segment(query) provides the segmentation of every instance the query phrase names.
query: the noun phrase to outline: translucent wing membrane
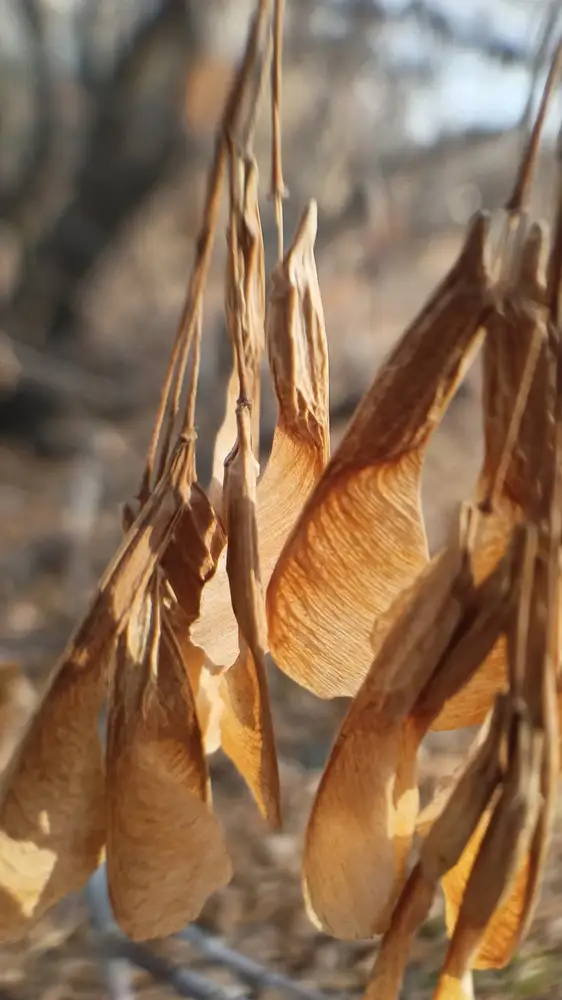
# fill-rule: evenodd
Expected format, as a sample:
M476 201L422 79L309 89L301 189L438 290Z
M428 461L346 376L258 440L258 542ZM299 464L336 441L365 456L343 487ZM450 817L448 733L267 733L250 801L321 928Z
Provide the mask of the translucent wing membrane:
M488 221L480 216L473 226L458 261L383 366L358 409L342 441L305 506L279 558L268 587L268 614L271 650L278 666L301 684L322 697L356 694L372 658L373 621L387 610L396 596L412 583L427 560L427 548L420 502L421 471L428 442L481 340L488 307L489 282L483 258Z
M110 692L107 757L108 805L107 855L109 888L114 911L123 929L133 938L145 938L177 932L198 915L209 894L229 881L231 870L219 823L210 808L208 776L195 704L177 642L164 614L161 622L158 587L156 583L143 596L140 608L119 640L113 684Z

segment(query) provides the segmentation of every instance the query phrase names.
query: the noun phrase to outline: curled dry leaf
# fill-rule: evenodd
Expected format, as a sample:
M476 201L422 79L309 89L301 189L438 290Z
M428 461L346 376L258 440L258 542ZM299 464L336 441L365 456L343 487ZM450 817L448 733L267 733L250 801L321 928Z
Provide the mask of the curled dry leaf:
M7 940L21 934L27 925L68 892L79 889L98 865L105 840L105 796L103 763L97 720L105 694L107 670L119 633L125 628L135 596L143 591L175 527L185 494L185 450L177 450L171 468L133 524L103 576L91 606L54 671L49 686L33 718L5 780L0 807L0 937Z
M141 596L118 643L115 670L109 698L107 764L108 831L107 844L107 866L110 895L115 915L124 931L135 940L157 937L177 932L199 914L209 895L229 881L232 872L219 823L210 808L208 775L197 714L180 651L165 612L161 623L159 587L153 586Z
M324 469L329 454L328 359L323 312L314 256L317 221L316 205L312 202L301 221L292 246L272 274L266 333L269 359L278 403L278 413L271 454L257 489L257 519L262 580L266 587L282 547L304 503ZM238 657L238 628L232 609L226 569L226 558L222 559L215 576L204 592L200 619L193 627L193 642L202 648L211 664L230 667Z
M355 695L366 674L373 657L372 636L373 621L387 610L398 595L412 583L427 561L427 547L420 502L420 481L424 456L430 439L480 343L488 310L489 282L483 255L489 219L479 215L473 224L459 259L386 361L355 414L347 432L308 501L284 547L270 581L267 598L271 651L279 667L302 685L322 697Z
M279 777L274 735L268 692L265 659L267 644L267 629L264 592L262 587L256 517L257 470L251 444L251 409L242 401L237 408L238 435L236 449L227 464L225 479L225 501L228 533L227 568L233 608L240 632L240 653L234 665L223 674L221 693L223 708L220 723L222 748L232 760L249 785L263 815L274 826L279 826L281 821Z
M419 743L449 694L463 684L490 650L504 622L510 600L511 561L501 563L476 590L472 572L472 533L478 513L467 507L458 537L423 571L388 634L345 719L329 759L316 796L307 830L303 876L305 897L310 915L322 928L340 938L368 937L384 931L397 894L400 890L416 824L418 802L416 760Z

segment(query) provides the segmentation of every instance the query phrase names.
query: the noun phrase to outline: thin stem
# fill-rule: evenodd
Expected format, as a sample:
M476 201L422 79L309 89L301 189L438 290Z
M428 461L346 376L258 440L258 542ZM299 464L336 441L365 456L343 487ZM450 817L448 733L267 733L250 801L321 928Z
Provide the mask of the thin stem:
M161 477L168 461L174 425L179 411L182 385L194 331L201 311L201 303L210 262L218 216L226 162L227 137L236 133L250 79L257 61L265 30L269 39L269 15L272 0L258 0L258 5L249 34L245 52L228 97L216 141L214 155L208 178L202 223L196 245L195 259L168 370L165 380L139 492L139 501L144 504L154 486ZM159 454L158 469L154 481L154 471Z
M232 297L230 312L231 333L235 356L239 385L239 396L241 400L248 401L248 381L244 345L243 330L245 326L246 304L243 294L243 279L240 273L240 256L238 238L238 224L241 213L240 189L241 183L240 161L232 143L229 150L230 199L229 212L229 226L228 245L230 274L229 275L230 293Z
M562 42L559 42L556 48L542 96L536 119L525 147L519 171L510 197L505 206L507 212L520 212L527 207L530 195L533 173L545 119L552 95L557 84L562 70Z
M538 43L530 70L530 86L526 105L518 128L522 137L524 145L528 142L528 138L531 127L535 94L538 79L545 61L552 36L556 27L560 12L558 0L552 0L546 6L538 33Z
M541 327L537 324L534 329L518 391L511 417L501 457L485 497L481 505L481 509L486 512L492 511L503 488L509 465L527 403L535 372L541 348L543 335Z
M278 259L282 260L284 251L283 242L283 198L287 195L283 177L282 160L281 115L282 72L283 28L284 0L275 0L271 97L272 145L271 197L274 203L278 242Z

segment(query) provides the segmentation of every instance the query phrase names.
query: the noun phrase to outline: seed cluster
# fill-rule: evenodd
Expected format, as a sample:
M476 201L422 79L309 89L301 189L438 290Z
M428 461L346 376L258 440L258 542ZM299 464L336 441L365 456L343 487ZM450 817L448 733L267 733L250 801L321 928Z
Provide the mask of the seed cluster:
M352 698L317 790L306 832L302 889L309 916L324 932L343 939L382 937L366 996L372 1000L398 998L412 940L442 886L449 942L434 997L468 999L472 969L500 967L510 960L529 927L540 886L554 816L559 769L560 553L562 538L562 345L558 302L562 265L562 168L552 237L529 213L532 173L549 99L562 65L562 44L557 50L512 192L502 211L474 218L458 259L378 372L333 456L329 454L328 350L314 251L318 213L312 201L284 252L280 115L282 1L259 0L241 65L232 86L216 141L194 266L137 497L123 509L123 539L66 650L15 755L0 797L0 940L15 938L62 896L83 886L105 856L112 904L121 928L138 940L179 931L233 875L227 844L213 807L207 757L221 746L245 779L263 816L275 828L282 823L280 783L265 665L269 650L278 668L319 697ZM462 505L450 541L430 560L420 495L425 454L432 436L478 350L482 350L485 453L474 495ZM233 360L223 420L215 441L212 481L207 490L197 481L195 414L205 284L224 185L228 198L225 310ZM419 813L417 756L427 732L479 725L467 762ZM279 232L277 263L266 281L253 136L257 107L271 66L272 192ZM258 465L263 356L278 409L272 448L262 476ZM100 742L98 717L107 704L107 736Z

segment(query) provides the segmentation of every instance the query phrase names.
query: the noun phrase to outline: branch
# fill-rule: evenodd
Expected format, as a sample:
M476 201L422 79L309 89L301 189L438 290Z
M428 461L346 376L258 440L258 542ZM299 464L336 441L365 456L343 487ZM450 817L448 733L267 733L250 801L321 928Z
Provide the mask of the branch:
M105 865L100 867L88 884L85 893L93 926L98 935L98 946L106 964L106 976L111 963L125 959L131 964L149 973L155 981L165 983L172 987L178 995L196 1000L249 1000L249 995L235 987L221 989L212 981L198 973L172 964L166 959L153 953L145 945L130 941L119 929L114 919L109 902L105 869ZM299 1000L337 1000L335 993L329 995L302 986L279 973L272 971L223 944L219 939L208 935L195 924L182 931L177 937L192 944L213 963L229 969L254 989L272 988L285 992ZM111 1000L127 1000L120 996Z
M245 982L251 987L260 989L269 988L285 992L299 1000L327 1000L326 994L300 985L279 972L273 971L227 946L219 938L209 935L196 924L191 924L176 937L191 943L203 954L214 962L233 971ZM334 999L337 994L330 994Z

